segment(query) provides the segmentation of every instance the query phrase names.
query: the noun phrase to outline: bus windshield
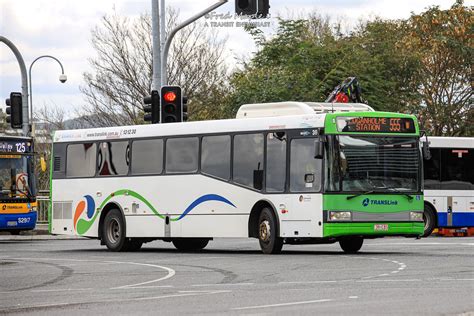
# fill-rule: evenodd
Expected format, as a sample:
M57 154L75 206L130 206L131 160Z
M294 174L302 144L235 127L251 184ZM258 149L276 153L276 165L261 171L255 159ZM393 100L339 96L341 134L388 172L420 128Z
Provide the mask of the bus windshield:
M32 198L34 195L34 185L32 185L33 178L28 176L31 168L30 161L34 156L24 154L20 155L21 154L7 153L9 154L2 153L0 156L0 199Z
M385 192L389 191L400 192L420 192L420 152L418 144L418 138L396 137L356 136L336 136L329 142L333 148L328 148L328 191L357 192Z

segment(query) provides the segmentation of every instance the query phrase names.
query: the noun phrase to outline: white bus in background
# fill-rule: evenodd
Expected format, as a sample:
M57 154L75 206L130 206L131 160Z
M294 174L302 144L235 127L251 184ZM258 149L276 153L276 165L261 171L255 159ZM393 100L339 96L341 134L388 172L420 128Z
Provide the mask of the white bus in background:
M474 138L462 137L428 137L431 155L431 159L425 160L424 164L425 194L425 236L429 235L434 228L449 228L474 227Z

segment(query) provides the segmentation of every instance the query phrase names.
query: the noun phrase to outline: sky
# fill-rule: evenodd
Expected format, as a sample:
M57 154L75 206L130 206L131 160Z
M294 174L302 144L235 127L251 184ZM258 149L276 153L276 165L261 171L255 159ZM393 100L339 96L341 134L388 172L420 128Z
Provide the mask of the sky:
M145 12L150 12L152 0L83 0L79 1L61 0L0 0L0 34L13 42L22 55L26 65L27 72L33 60L42 55L50 55L56 57L63 64L67 79L67 83L60 83L61 68L57 62L49 58L43 58L37 61L32 68L32 81L33 111L45 106L63 107L70 117L74 115L74 111L81 108L87 102L78 87L85 85L82 79L84 71L91 71L88 60L96 55L90 43L92 29L100 24L102 16L113 13L134 18ZM421 14L428 6L437 5L446 10L453 4L454 0L295 0L270 0L270 12L272 16L293 16L315 11L323 15L327 15L338 21L342 21L349 27L358 21L370 19L376 16L389 19L408 18L412 12ZM0 43L0 110L5 108L5 100L12 91L21 92L20 68L14 54L4 43ZM250 55L255 49L251 37L238 27L217 27L218 34L228 38L227 47L227 60L232 68L235 57ZM166 0L166 5L180 10L180 19L184 20L216 2L218 0ZM217 13L234 13L235 0L230 0L218 9ZM276 24L272 23L265 31L271 34ZM465 5L474 5L474 0L466 0Z

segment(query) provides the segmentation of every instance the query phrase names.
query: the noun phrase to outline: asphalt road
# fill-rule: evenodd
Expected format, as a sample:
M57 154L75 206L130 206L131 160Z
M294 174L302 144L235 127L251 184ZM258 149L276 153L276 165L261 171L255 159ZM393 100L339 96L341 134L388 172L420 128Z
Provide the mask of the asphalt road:
M106 314L129 315L223 314L248 315L280 314L307 315L368 315L474 315L474 238L430 238L419 240L395 238L366 241L360 253L356 255L344 255L337 244L326 245L284 246L282 255L264 255L260 253L257 240L248 239L220 239L212 241L204 251L197 253L179 253L170 244L158 241L147 244L138 253L111 253L94 240L64 240L32 238L9 240L7 236L0 236L0 314L71 315L102 315Z

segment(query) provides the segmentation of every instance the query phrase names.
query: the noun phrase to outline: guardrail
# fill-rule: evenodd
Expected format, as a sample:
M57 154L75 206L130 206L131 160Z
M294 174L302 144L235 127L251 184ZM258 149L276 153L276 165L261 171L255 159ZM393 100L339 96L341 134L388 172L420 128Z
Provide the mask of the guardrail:
M48 223L48 212L50 204L50 202L49 191L45 190L41 190L37 193L39 193L37 197L38 207L38 216L37 223L41 224L44 223Z

